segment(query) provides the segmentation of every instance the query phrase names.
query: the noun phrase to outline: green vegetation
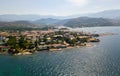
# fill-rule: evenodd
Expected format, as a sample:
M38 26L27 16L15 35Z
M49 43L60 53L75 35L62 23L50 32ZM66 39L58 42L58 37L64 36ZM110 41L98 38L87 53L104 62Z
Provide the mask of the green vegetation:
M3 39L5 40L2 40L6 42L4 43L6 44L2 45L4 49L4 47L9 47L7 52L11 54L24 54L24 52L34 53L32 52L36 51L40 51L44 50L57 49L70 47L79 46L83 46L83 45L85 46L87 42L99 42L99 39L97 39L94 37L92 37L96 35L93 35L89 34L91 35L80 33L82 32L78 32L62 31L42 31L45 33L41 33L41 31L26 31L22 32L0 32L5 34L3 34ZM96 36L98 36L97 34Z

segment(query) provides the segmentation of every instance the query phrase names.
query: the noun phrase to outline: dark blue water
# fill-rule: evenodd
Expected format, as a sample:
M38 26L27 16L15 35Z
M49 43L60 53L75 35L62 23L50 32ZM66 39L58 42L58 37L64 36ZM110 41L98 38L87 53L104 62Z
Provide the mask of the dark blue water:
M119 35L115 35L109 36L100 37L101 42L94 44L97 46L89 47L85 47L70 49L65 49L61 51L50 52L46 51L37 53L32 55L20 56L14 56L4 55L0 55L0 76L120 76L120 34ZM95 32L93 31L100 32L111 32L120 33L120 28L120 27L97 27L95 28L87 28L87 31ZM82 29L78 29L76 30L80 30ZM86 30L85 28L84 30Z

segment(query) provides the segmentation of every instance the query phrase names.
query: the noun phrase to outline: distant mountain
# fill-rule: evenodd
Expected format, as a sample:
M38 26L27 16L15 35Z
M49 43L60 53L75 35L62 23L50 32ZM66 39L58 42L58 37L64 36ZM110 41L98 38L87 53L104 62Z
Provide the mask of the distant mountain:
M17 28L17 29L20 28L18 29L25 28L33 28L38 27L36 28L41 27L41 28L44 27L48 26L46 27L53 26L60 26L61 25L69 27L89 27L104 26L120 26L120 19L112 19L102 18L98 18L84 17L80 17L78 18L66 19L62 20L52 19L51 18L47 19L43 19L35 21L30 21L32 22L28 21L19 21L5 22L0 22L0 29L5 28L9 29L10 28L14 29Z
M120 9L115 9L111 10L106 10L98 12L92 13L80 14L68 16L65 18L71 18L84 17L88 17L101 18L113 18L120 17Z
M101 12L89 14L87 15L84 15L88 17L101 18L115 18L120 17L120 9L116 9L118 10L106 10Z
M43 19L44 21L49 23L50 20L51 23L51 19L59 19L63 20L64 19L68 19L80 17L86 17L84 16L88 17L101 18L115 18L120 17L120 9L116 9L118 10L106 10L101 12L88 14L73 15L67 16L61 16L47 15L18 15L10 14L0 15L0 21L12 21L25 20L32 21L39 20L40 22L45 23L40 20ZM38 21L36 22L40 23ZM45 20L46 19L47 19L49 20Z
M73 27L87 27L100 26L120 26L120 20L117 20L117 21L113 19L97 18L83 17L79 17L81 18L75 18L68 21L64 24L64 26Z
M11 15L5 14L7 15L0 15L0 20L3 21L12 21L25 20L30 20L39 19L40 17L36 15L16 15L12 14L14 15L10 14Z
M65 16L67 17L59 16L43 15L0 15L0 27L3 26L1 27L5 26L3 27L12 26L10 27L14 26L27 27L31 27L38 26L43 27L52 25L53 26L57 26L62 25L72 27L83 27L81 26L85 27L98 26L120 26L120 10L107 10L105 11L104 11L96 13L89 14L83 15Z
M50 18L45 18L47 19L41 19L31 22L35 24L40 24L45 25L54 24L62 20Z
M45 26L46 25L50 26L51 25L57 26L61 25L71 27L86 27L101 26L120 26L120 19L113 19L103 18L99 18L85 17L77 17L79 18L74 18L61 20L48 18L49 19L42 19L32 22L32 23L36 24L40 24Z
M27 21L15 21L13 22L0 22L0 27L33 27L38 26Z
M10 14L11 15L6 14L8 15L0 15L0 21L13 21L24 20L33 21L45 18L50 18L59 19L63 19L65 18L61 16L57 16L47 15L16 15L12 14L14 15Z

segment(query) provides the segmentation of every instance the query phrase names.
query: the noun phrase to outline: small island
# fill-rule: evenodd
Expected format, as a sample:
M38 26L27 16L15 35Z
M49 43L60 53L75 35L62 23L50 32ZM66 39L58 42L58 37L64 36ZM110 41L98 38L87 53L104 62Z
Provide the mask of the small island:
M3 54L19 55L23 55L32 54L37 51L45 51L43 50L52 51L61 50L65 48L70 48L84 46L91 46L91 43L94 42L99 42L100 40L96 38L99 37L99 34L89 34L91 33L87 34L82 32L75 32L74 30L74 32L67 29L65 28L61 28L63 29L55 30L39 30L23 31L0 31L0 53Z

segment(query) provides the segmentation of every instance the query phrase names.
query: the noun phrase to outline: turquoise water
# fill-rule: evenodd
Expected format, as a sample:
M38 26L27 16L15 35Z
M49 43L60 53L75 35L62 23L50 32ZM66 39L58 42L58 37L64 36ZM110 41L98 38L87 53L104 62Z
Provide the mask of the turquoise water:
M0 76L120 76L120 34L119 35L115 35L109 36L100 37L101 42L99 43L95 43L96 46L90 47L84 47L73 49L65 49L61 51L50 52L46 51L33 54L34 55L19 56L1 55L0 56ZM120 27L96 27L94 28L83 28L81 29L77 28L76 30L80 31L82 30L100 33L103 32L111 32L120 33L120 28Z

